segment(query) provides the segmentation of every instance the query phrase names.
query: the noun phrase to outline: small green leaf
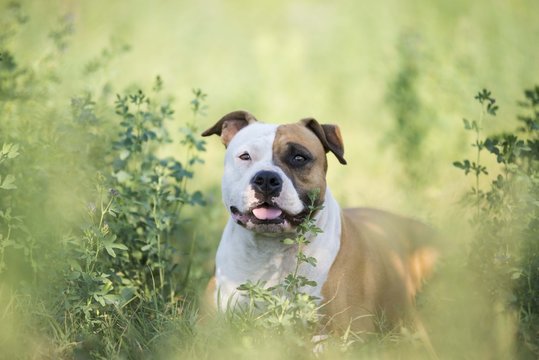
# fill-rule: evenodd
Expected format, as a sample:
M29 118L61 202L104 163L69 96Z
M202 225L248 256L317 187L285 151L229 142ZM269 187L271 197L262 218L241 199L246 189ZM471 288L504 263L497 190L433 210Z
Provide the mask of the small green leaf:
M12 159L20 155L18 151L19 149L19 145L17 144L4 144L2 148L2 154L6 156L8 159Z
M15 176L11 174L8 174L4 179L2 183L1 178L0 176L0 188L6 190L12 190L17 188L15 184L14 185L15 180Z
M119 154L119 158L122 160L124 160L128 158L130 154L130 151L126 149L122 149Z
M115 305L119 304L120 300L121 300L120 296L112 294L107 294L102 297L105 302L109 304L113 304Z
M201 205L201 206L205 205L205 202L202 193L199 191L195 191L191 196L191 204L196 205Z
M293 239L289 238L286 238L281 242L286 245L291 245L295 244L295 241Z
M105 306L105 301L103 297L96 294L93 294L93 298L100 304L103 306Z
M317 262L316 258L312 257L307 257L306 256L305 261L308 263L313 266L316 266Z
M109 255L113 257L114 259L116 256L116 254L111 246L107 245L105 245L105 249Z
M144 246L140 249L143 251L148 251L152 246L152 244L148 244Z
M132 177L130 174L122 170L121 170L114 174L114 175L115 176L119 183L124 183L130 180Z
M128 250L128 247L126 245L118 243L111 243L109 246L114 249L124 250Z

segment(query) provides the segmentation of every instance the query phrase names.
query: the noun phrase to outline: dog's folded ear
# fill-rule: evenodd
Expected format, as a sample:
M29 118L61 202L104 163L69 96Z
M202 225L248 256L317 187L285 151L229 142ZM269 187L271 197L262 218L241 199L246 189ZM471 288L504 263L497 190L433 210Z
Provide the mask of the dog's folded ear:
M253 115L246 111L235 111L228 114L223 117L214 125L202 133L202 136L219 135L226 148L230 142L237 132L246 126L258 121Z
M320 140L326 152L331 151L337 158L341 164L347 164L347 162L344 158L344 147L342 138L339 127L337 125L325 124L319 124L318 121L313 118L307 118L300 121L305 125L305 126L315 133L315 134Z

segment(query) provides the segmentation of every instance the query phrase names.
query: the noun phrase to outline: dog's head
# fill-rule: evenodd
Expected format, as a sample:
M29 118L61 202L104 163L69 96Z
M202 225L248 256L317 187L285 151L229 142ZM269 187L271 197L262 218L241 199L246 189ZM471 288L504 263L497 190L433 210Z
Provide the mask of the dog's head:
M224 116L213 126L204 132L201 136L219 135L226 148L224 173L222 181L223 200L234 221L249 230L259 233L280 233L293 232L296 226L304 220L308 213L309 193L314 190L319 190L318 204L322 203L325 195L327 163L326 152L332 152L342 164L346 164L342 140L339 129L336 125L322 125L312 118L304 119L295 124L279 125L265 124L258 122L254 116L244 111L235 111Z

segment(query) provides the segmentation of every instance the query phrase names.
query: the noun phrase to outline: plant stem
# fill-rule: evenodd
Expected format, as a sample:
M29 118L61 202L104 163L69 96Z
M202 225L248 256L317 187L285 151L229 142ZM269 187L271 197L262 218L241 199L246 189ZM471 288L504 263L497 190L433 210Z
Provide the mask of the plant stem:
M157 240L157 255L159 267L159 277L160 283L159 288L161 291L164 287L164 273L162 264L161 259L161 228L160 221L157 215L157 204L159 200L158 195L155 195L154 198L152 212L157 232L156 236ZM159 194L161 178L159 177L158 183L159 187L156 191Z
M476 142L477 150L476 165L477 167L475 172L476 178L476 205L477 219L480 215L480 204L481 196L479 188L480 167L480 157L482 146L479 142L480 138L480 132L482 128L482 124L484 115L484 107L481 103L481 110L478 123L476 127Z

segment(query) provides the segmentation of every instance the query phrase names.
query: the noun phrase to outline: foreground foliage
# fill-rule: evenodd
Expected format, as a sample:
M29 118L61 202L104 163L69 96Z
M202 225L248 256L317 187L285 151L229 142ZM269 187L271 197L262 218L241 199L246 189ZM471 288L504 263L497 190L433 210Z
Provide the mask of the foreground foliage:
M174 320L190 326L195 314L193 301L185 302L190 264L179 263L179 252L192 248L192 237L182 229L185 221L181 211L187 206L202 205L204 201L201 192L190 190L188 183L205 147L197 135L196 120L205 108L205 93L195 90L190 121L183 121L180 134L170 135L170 125L175 115L169 98L162 94L163 80L158 76L149 95L140 90L118 95L113 107L112 84L104 83L101 95L87 89L72 97L70 111L62 111L63 101L55 95L66 79L59 78L55 69L62 65L62 53L67 50L73 25L67 18L49 35L56 50L44 55L39 67L23 65L9 49L18 29L27 22L21 7L11 3L0 36L0 107L1 111L0 164L0 276L2 280L0 295L14 313L32 313L28 318L12 318L13 323L22 323L21 336L37 336L53 344L28 351L55 358L79 356L101 358L145 356L154 351L159 339L167 334ZM169 156L158 156L173 140L183 150L182 162ZM8 343L2 345L4 356L19 354L24 352ZM94 70L104 64L91 60L88 65Z
M482 138L482 132L489 115L494 117L499 109L490 91L484 90L480 91L475 98L481 106L481 119L471 121L464 119L464 128L474 134L475 159L455 162L455 166L463 170L465 174L475 175L475 184L465 198L466 202L472 211L471 221L476 230L476 237L471 247L469 262L481 283L485 283L494 300L517 311L519 322L518 335L527 350L539 356L539 191L539 86L524 91L524 100L518 103L524 112L517 117L519 125L514 131ZM493 157L498 165L492 170L488 170L481 157L484 152ZM481 187L480 180L484 175L494 179L488 187Z
M319 190L309 193L310 203L308 207L309 212L304 221L298 227L296 231L296 237L284 239L282 244L296 248L296 265L294 271L286 276L282 282L272 287L267 287L264 281L249 281L238 288L241 294L248 299L247 305L240 311L234 311L238 321L245 322L247 326L258 326L270 329L279 333L286 331L292 331L301 336L308 335L307 342L314 335L320 318L318 311L318 299L308 294L307 287L316 287L317 283L299 274L300 266L316 266L317 258L306 256L303 250L322 230L315 225L315 214L323 207L315 205L319 195Z

